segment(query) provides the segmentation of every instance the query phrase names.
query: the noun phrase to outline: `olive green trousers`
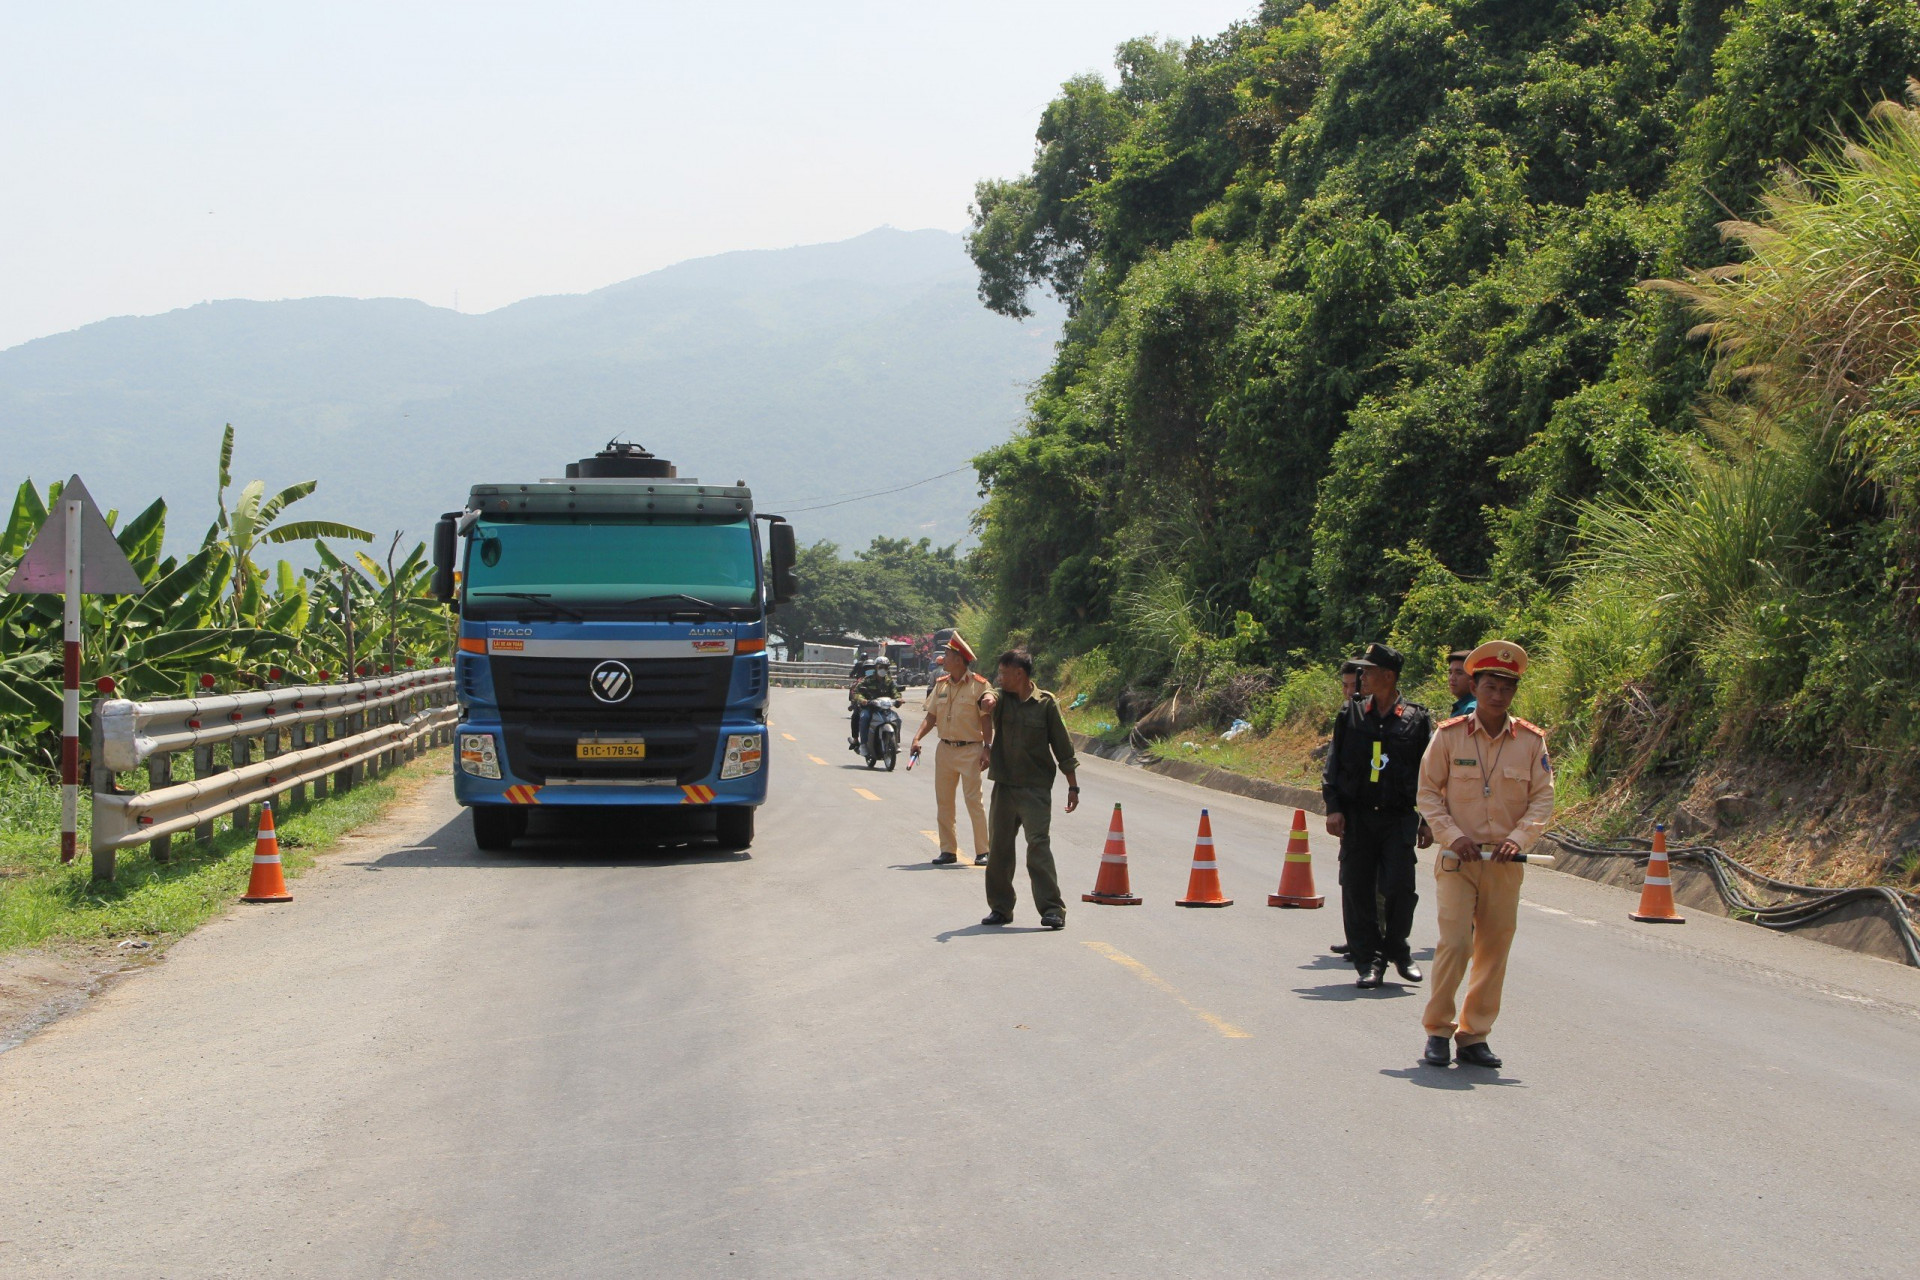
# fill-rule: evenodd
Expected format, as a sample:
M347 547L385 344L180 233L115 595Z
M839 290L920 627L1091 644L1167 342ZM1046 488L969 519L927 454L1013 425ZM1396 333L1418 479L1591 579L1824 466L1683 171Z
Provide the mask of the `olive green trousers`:
M1027 843L1027 865L1036 909L1041 915L1066 913L1050 843L1052 788L1017 787L995 782L992 792L989 817L990 850L985 872L986 897L990 910L1011 916L1018 899L1014 886L1017 834L1024 829Z

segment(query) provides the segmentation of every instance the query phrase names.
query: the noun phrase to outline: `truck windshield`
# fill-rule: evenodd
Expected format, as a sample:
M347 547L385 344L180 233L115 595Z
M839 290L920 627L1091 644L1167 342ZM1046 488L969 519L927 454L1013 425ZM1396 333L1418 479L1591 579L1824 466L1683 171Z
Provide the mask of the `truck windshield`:
M648 603L693 607L703 600L732 610L757 604L758 575L750 522L677 524L624 522L530 523L481 521L472 529L464 588L474 612L511 613L547 603L562 611L608 612L623 605Z

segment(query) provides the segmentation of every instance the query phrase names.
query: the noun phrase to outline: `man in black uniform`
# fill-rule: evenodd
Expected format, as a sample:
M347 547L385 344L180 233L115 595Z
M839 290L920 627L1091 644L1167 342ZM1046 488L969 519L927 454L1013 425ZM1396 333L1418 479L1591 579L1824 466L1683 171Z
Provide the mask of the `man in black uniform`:
M1404 658L1396 649L1378 643L1370 645L1360 660L1363 700L1346 703L1337 719L1322 779L1328 832L1341 840L1339 877L1349 957L1359 971L1357 987L1378 988L1390 961L1404 980L1417 983L1423 976L1412 960L1408 941L1417 897L1415 885L1416 848L1429 846L1433 837L1415 807L1420 765L1432 732L1426 708L1399 698L1397 685Z

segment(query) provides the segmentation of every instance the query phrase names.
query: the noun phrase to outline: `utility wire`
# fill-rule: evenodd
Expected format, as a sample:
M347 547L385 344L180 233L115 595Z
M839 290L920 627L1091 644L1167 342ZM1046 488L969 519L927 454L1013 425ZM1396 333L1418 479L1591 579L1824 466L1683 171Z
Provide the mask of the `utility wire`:
M786 509L790 515L825 509L880 496L901 492L974 469L973 464L969 463L947 471L902 485L881 490L857 494L816 505Z

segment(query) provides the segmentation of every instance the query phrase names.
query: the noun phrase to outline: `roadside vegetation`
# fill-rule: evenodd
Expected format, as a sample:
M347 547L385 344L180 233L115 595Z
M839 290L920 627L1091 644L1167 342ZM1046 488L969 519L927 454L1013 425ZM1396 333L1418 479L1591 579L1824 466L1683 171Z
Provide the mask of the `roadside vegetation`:
M0 955L17 948L64 942L92 943L135 937L158 943L178 938L227 908L245 890L251 871L254 833L223 828L205 845L183 836L174 838L169 861L157 862L146 844L121 852L113 882L92 882L86 857L63 867L58 860L59 792L34 778L0 776ZM445 760L435 755L335 796L275 814L285 873L295 877L348 832L375 821L409 785L446 769ZM84 850L88 809L82 805L82 845Z
M183 558L164 551L170 506L158 498L125 522L115 510L104 514L146 589L140 596L84 598L81 684L90 700L97 680L112 680L117 696L148 700L332 677L444 660L452 645L448 614L425 597L431 570L423 542L401 555L397 533L380 561L362 552L342 553L329 543L370 542L372 534L331 520L291 518L291 509L314 493L315 481L300 482L271 494L259 479L232 492L233 429L227 427L218 460L215 511L198 547ZM61 701L62 604L59 595L0 595L0 775L49 783L57 763ZM0 583L9 578L60 496L61 482L42 491L29 479L20 485L0 537ZM286 559L264 563L271 547L309 543L312 565L298 572Z
M1920 766L1920 380L1920 115L1903 99L1920 62L1920 9L1890 0L1509 3L1270 0L1257 19L1188 46L1136 40L1119 50L1117 83L1079 77L1045 111L1031 172L978 186L972 247L987 306L1020 315L1035 288L1057 294L1073 316L1017 438L978 459L987 497L978 566L994 587L982 643L1029 642L1061 682L1161 744L1213 740L1234 718L1311 750L1339 696L1333 665L1367 639L1388 639L1411 656L1407 682L1433 706L1444 651L1498 634L1524 642L1537 658L1518 711L1550 726L1569 816L1609 831L1681 810L1731 840L1743 824L1776 869L1828 881L1910 877ZM1263 769L1244 735L1233 749Z
M969 569L954 545L935 547L928 538L909 540L881 536L847 559L836 544L822 541L800 550L795 570L803 586L802 593L773 614L771 626L796 652L807 643L845 644L855 634L871 639L903 633L924 634L948 625L962 606L970 584Z

